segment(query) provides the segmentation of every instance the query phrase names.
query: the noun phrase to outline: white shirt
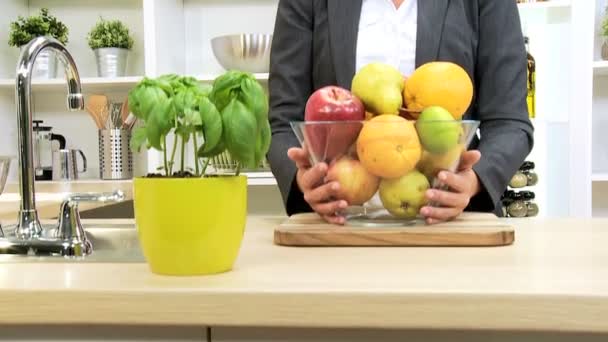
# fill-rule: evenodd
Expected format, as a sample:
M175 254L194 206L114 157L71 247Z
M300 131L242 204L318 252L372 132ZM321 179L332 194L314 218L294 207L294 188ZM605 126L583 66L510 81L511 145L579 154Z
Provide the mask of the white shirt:
M415 68L417 25L417 0L405 0L397 10L391 0L363 0L358 35L356 57L356 70L358 71L367 64L374 62L381 62L391 65L400 70L405 77L411 75Z

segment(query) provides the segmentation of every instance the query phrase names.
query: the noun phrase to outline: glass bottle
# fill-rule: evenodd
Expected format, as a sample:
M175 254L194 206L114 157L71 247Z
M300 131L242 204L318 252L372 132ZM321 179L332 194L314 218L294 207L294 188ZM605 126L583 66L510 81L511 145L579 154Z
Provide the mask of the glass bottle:
M535 94L535 74L536 70L535 59L531 54L529 48L529 37L524 37L527 55L527 103L529 115L530 118L535 118L536 116L535 109L536 111Z

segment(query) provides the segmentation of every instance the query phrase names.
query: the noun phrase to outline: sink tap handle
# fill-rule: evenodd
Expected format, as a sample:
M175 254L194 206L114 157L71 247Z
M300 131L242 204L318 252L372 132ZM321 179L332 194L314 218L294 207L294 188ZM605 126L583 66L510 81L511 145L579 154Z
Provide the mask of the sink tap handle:
M77 193L69 195L65 198L61 205L58 223L54 236L64 241L64 251L61 253L65 256L83 256L91 253L93 247L88 239L84 230L82 227L78 205L81 202L119 202L123 201L125 197L122 191L118 190L111 193Z
M100 202L104 203L111 202L120 202L124 201L125 196L123 191L119 190L109 193L77 193L71 194L66 197L66 201L72 202L76 204L80 202Z

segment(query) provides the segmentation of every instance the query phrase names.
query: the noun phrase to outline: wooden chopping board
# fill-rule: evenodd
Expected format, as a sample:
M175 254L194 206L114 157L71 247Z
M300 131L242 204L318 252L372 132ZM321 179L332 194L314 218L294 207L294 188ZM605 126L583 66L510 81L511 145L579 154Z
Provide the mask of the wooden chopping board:
M488 246L503 246L510 245L514 242L515 232L513 227L504 223L494 215L481 213L464 213L461 217L453 221L431 226L424 225L368 228L356 226L337 226L328 224L315 214L300 214L294 215L283 222L274 231L274 244L285 246L351 246L449 246L455 247Z

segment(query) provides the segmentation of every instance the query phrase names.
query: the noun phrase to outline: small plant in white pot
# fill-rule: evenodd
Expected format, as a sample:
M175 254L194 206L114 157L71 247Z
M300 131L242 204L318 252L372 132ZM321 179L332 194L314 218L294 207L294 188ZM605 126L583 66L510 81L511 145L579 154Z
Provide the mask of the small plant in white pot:
M118 77L125 76L129 51L132 49L134 42L129 30L125 24L118 20L105 20L102 17L91 30L87 36L89 47L94 51L97 63L98 77Z
M608 60L608 7L606 7L604 17L602 21L601 30L601 35L603 39L603 43L601 49L601 56L603 60Z
M27 17L19 16L17 21L10 23L9 46L18 47L21 49L34 38L41 36L49 36L54 38L64 45L68 42L69 31L66 25L50 14L48 9L42 8L38 15L34 15ZM39 53L34 66L33 73L33 78L53 78L56 76L57 64L57 59L50 50L44 50Z

